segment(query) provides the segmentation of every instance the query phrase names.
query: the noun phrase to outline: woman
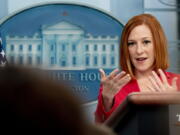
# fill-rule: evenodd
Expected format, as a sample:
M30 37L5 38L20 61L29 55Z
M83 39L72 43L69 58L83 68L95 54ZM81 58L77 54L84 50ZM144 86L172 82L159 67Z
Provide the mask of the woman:
M142 14L131 18L125 26L122 35L120 45L120 65L122 70L120 74L117 68L108 75L107 76L103 70L104 69L100 69L101 79L101 83L100 92L99 92L97 109L95 113L95 122L104 122L111 114L122 102L126 98L129 93L134 92L169 92L176 91L180 90L180 75L172 73L166 71L169 65L168 59L167 42L165 35L162 28L160 24L155 17L149 14Z

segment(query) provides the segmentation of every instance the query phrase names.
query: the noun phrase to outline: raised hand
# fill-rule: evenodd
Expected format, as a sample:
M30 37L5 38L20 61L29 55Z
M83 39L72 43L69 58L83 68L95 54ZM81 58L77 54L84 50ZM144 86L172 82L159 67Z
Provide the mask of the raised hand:
M158 76L156 72L152 71L152 76L149 76L149 79L152 85L150 86L149 87L150 90L156 92L174 92L178 90L176 82L177 81L177 77L175 77L172 79L172 83L170 84L167 79L164 73L161 69L158 70L160 77Z
M119 73L119 70L117 69L113 70L108 76L106 75L103 69L101 69L99 70L101 77L101 82L103 89L102 93L103 99L103 103L106 111L110 110L113 104L113 100L115 95L119 92L119 90L131 80L131 78L129 74L127 74L123 71Z

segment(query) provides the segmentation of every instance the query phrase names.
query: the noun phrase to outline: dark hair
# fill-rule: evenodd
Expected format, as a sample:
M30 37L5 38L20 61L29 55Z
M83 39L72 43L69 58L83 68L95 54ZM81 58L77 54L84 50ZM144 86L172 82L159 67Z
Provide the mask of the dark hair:
M113 131L109 127L95 125L89 122L84 116L80 100L75 97L71 95L69 87L65 86L65 82L57 82L50 80L48 76L44 74L42 70L38 69L32 69L12 66L0 67L0 117L1 129L4 128L12 129L15 128L24 128L35 129L43 129L42 132L46 131L45 129L53 129L53 133L61 135L115 135Z
M59 128L59 132L64 135L68 134L75 134L80 135L84 132L82 127L84 127L84 118L80 108L80 101L73 97L70 93L68 88L63 84L52 81L46 76L38 72L42 70L34 70L26 68L14 67L9 66L4 68L0 68L0 118L1 126L11 128L11 127L18 128Z

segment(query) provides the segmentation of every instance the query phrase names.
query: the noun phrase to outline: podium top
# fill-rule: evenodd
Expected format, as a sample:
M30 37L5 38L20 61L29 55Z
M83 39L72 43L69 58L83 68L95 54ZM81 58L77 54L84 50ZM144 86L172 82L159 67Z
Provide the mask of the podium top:
M176 104L180 104L180 92L157 92L152 93L136 92L137 93L132 93L128 95L127 100L127 102L134 104L141 105L156 105L154 104L161 105Z
M180 104L180 92L152 92L154 93L146 92L135 92L130 94L129 94L125 100L123 102L111 115L105 122L104 124L111 127L116 124L118 120L122 118L130 111L131 105L139 106L150 105L160 106L165 105L176 104Z

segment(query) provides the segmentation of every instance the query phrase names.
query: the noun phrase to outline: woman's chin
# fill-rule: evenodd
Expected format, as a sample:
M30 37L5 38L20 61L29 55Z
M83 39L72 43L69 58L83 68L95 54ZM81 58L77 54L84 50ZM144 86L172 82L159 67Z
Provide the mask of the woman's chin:
M142 68L136 68L136 72L138 72L142 73L151 71L151 69L150 68L146 68L140 67Z

